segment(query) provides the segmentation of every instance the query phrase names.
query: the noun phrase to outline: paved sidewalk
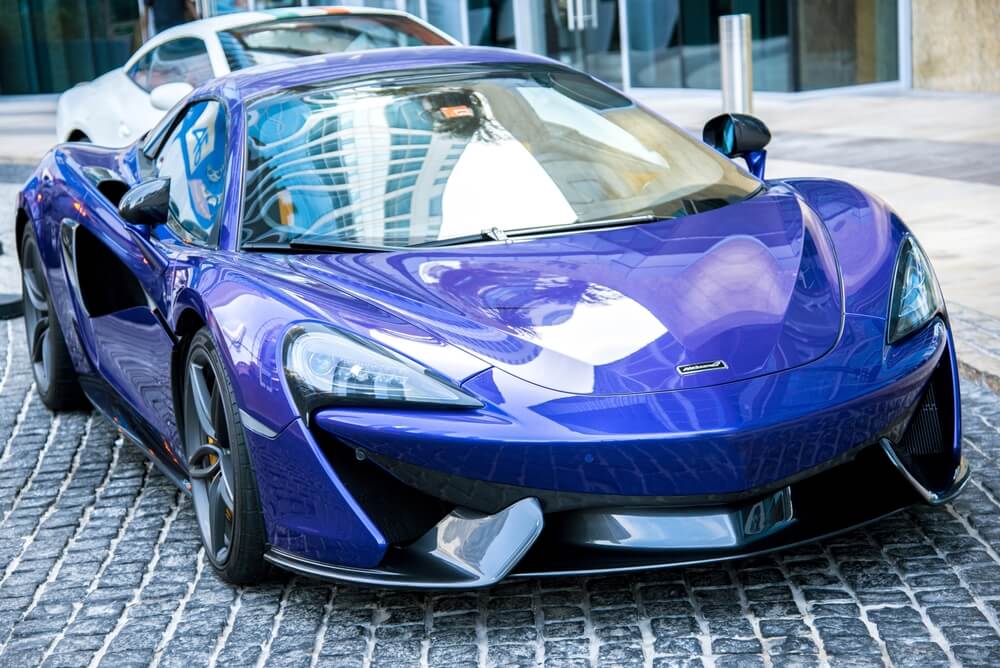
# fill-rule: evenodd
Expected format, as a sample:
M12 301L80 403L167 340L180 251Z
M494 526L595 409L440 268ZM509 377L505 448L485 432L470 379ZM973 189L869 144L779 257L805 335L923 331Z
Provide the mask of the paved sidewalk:
M33 392L20 321L0 323L0 565L0 666L202 666L207 665L330 666L656 666L911 666L1000 666L1000 469L1000 396L972 383L963 384L965 443L976 477L956 503L943 507L918 507L841 537L777 555L720 565L623 576L512 581L482 592L413 593L330 585L284 576L254 588L230 588L216 577L200 551L192 505L132 447L120 444L110 424L93 414L71 413L52 418Z
M34 165L56 141L56 113L57 95L30 95L28 96L0 96L0 181L9 180L10 165Z

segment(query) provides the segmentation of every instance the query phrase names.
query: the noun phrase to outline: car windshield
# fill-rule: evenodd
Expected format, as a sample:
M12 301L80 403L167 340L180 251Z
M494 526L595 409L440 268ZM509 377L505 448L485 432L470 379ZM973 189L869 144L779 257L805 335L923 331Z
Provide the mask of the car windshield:
M433 31L406 16L386 14L336 14L323 16L278 20L219 32L219 38L231 70L237 70L256 65L272 63L313 55L410 46L449 45L448 41Z
M509 67L501 71L474 68L415 72L285 92L254 101L247 109L247 169L241 243L260 247L299 244L354 244L397 247L447 242L498 230L508 232L538 227L559 231L622 217L669 218L707 210L744 200L762 184L717 152L608 87L584 75L553 66Z

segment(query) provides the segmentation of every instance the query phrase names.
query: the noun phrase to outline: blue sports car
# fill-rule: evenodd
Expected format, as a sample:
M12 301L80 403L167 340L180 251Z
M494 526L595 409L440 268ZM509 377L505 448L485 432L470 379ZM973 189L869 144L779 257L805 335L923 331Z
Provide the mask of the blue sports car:
M191 497L207 556L223 578L235 583L258 582L272 565L311 576L386 586L456 588L488 586L505 577L622 571L736 558L822 538L923 502L940 503L959 493L969 474L961 449L957 365L944 301L925 252L884 202L846 183L823 179L763 180L767 127L754 117L728 114L709 120L701 142L610 87L559 63L513 51L454 47L401 49L311 58L234 73L197 89L136 145L120 150L65 143L48 154L19 195L17 222L28 339L38 395L55 411L93 404Z

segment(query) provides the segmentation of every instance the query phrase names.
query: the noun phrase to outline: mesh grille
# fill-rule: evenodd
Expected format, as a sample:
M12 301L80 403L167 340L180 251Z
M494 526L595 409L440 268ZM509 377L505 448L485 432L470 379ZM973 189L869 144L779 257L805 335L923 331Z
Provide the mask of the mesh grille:
M940 454L944 452L944 441L941 422L935 397L935 383L931 382L928 386L926 391L898 446L897 450L902 454L914 456Z

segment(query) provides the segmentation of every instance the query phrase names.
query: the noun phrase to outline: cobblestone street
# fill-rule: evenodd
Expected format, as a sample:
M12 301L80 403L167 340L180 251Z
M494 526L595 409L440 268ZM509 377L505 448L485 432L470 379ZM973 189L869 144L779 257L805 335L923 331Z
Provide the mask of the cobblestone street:
M512 581L481 593L420 594L336 586L280 576L258 588L234 589L217 580L200 551L191 504L132 447L120 443L112 426L97 415L67 414L53 417L34 395L20 320L0 324L0 565L0 666L250 665L457 666L513 665L778 666L845 665L1000 665L1000 468L1000 397L969 381L963 387L966 448L975 471L972 483L953 506L917 508L834 540L779 555L718 566L663 571L633 576Z

